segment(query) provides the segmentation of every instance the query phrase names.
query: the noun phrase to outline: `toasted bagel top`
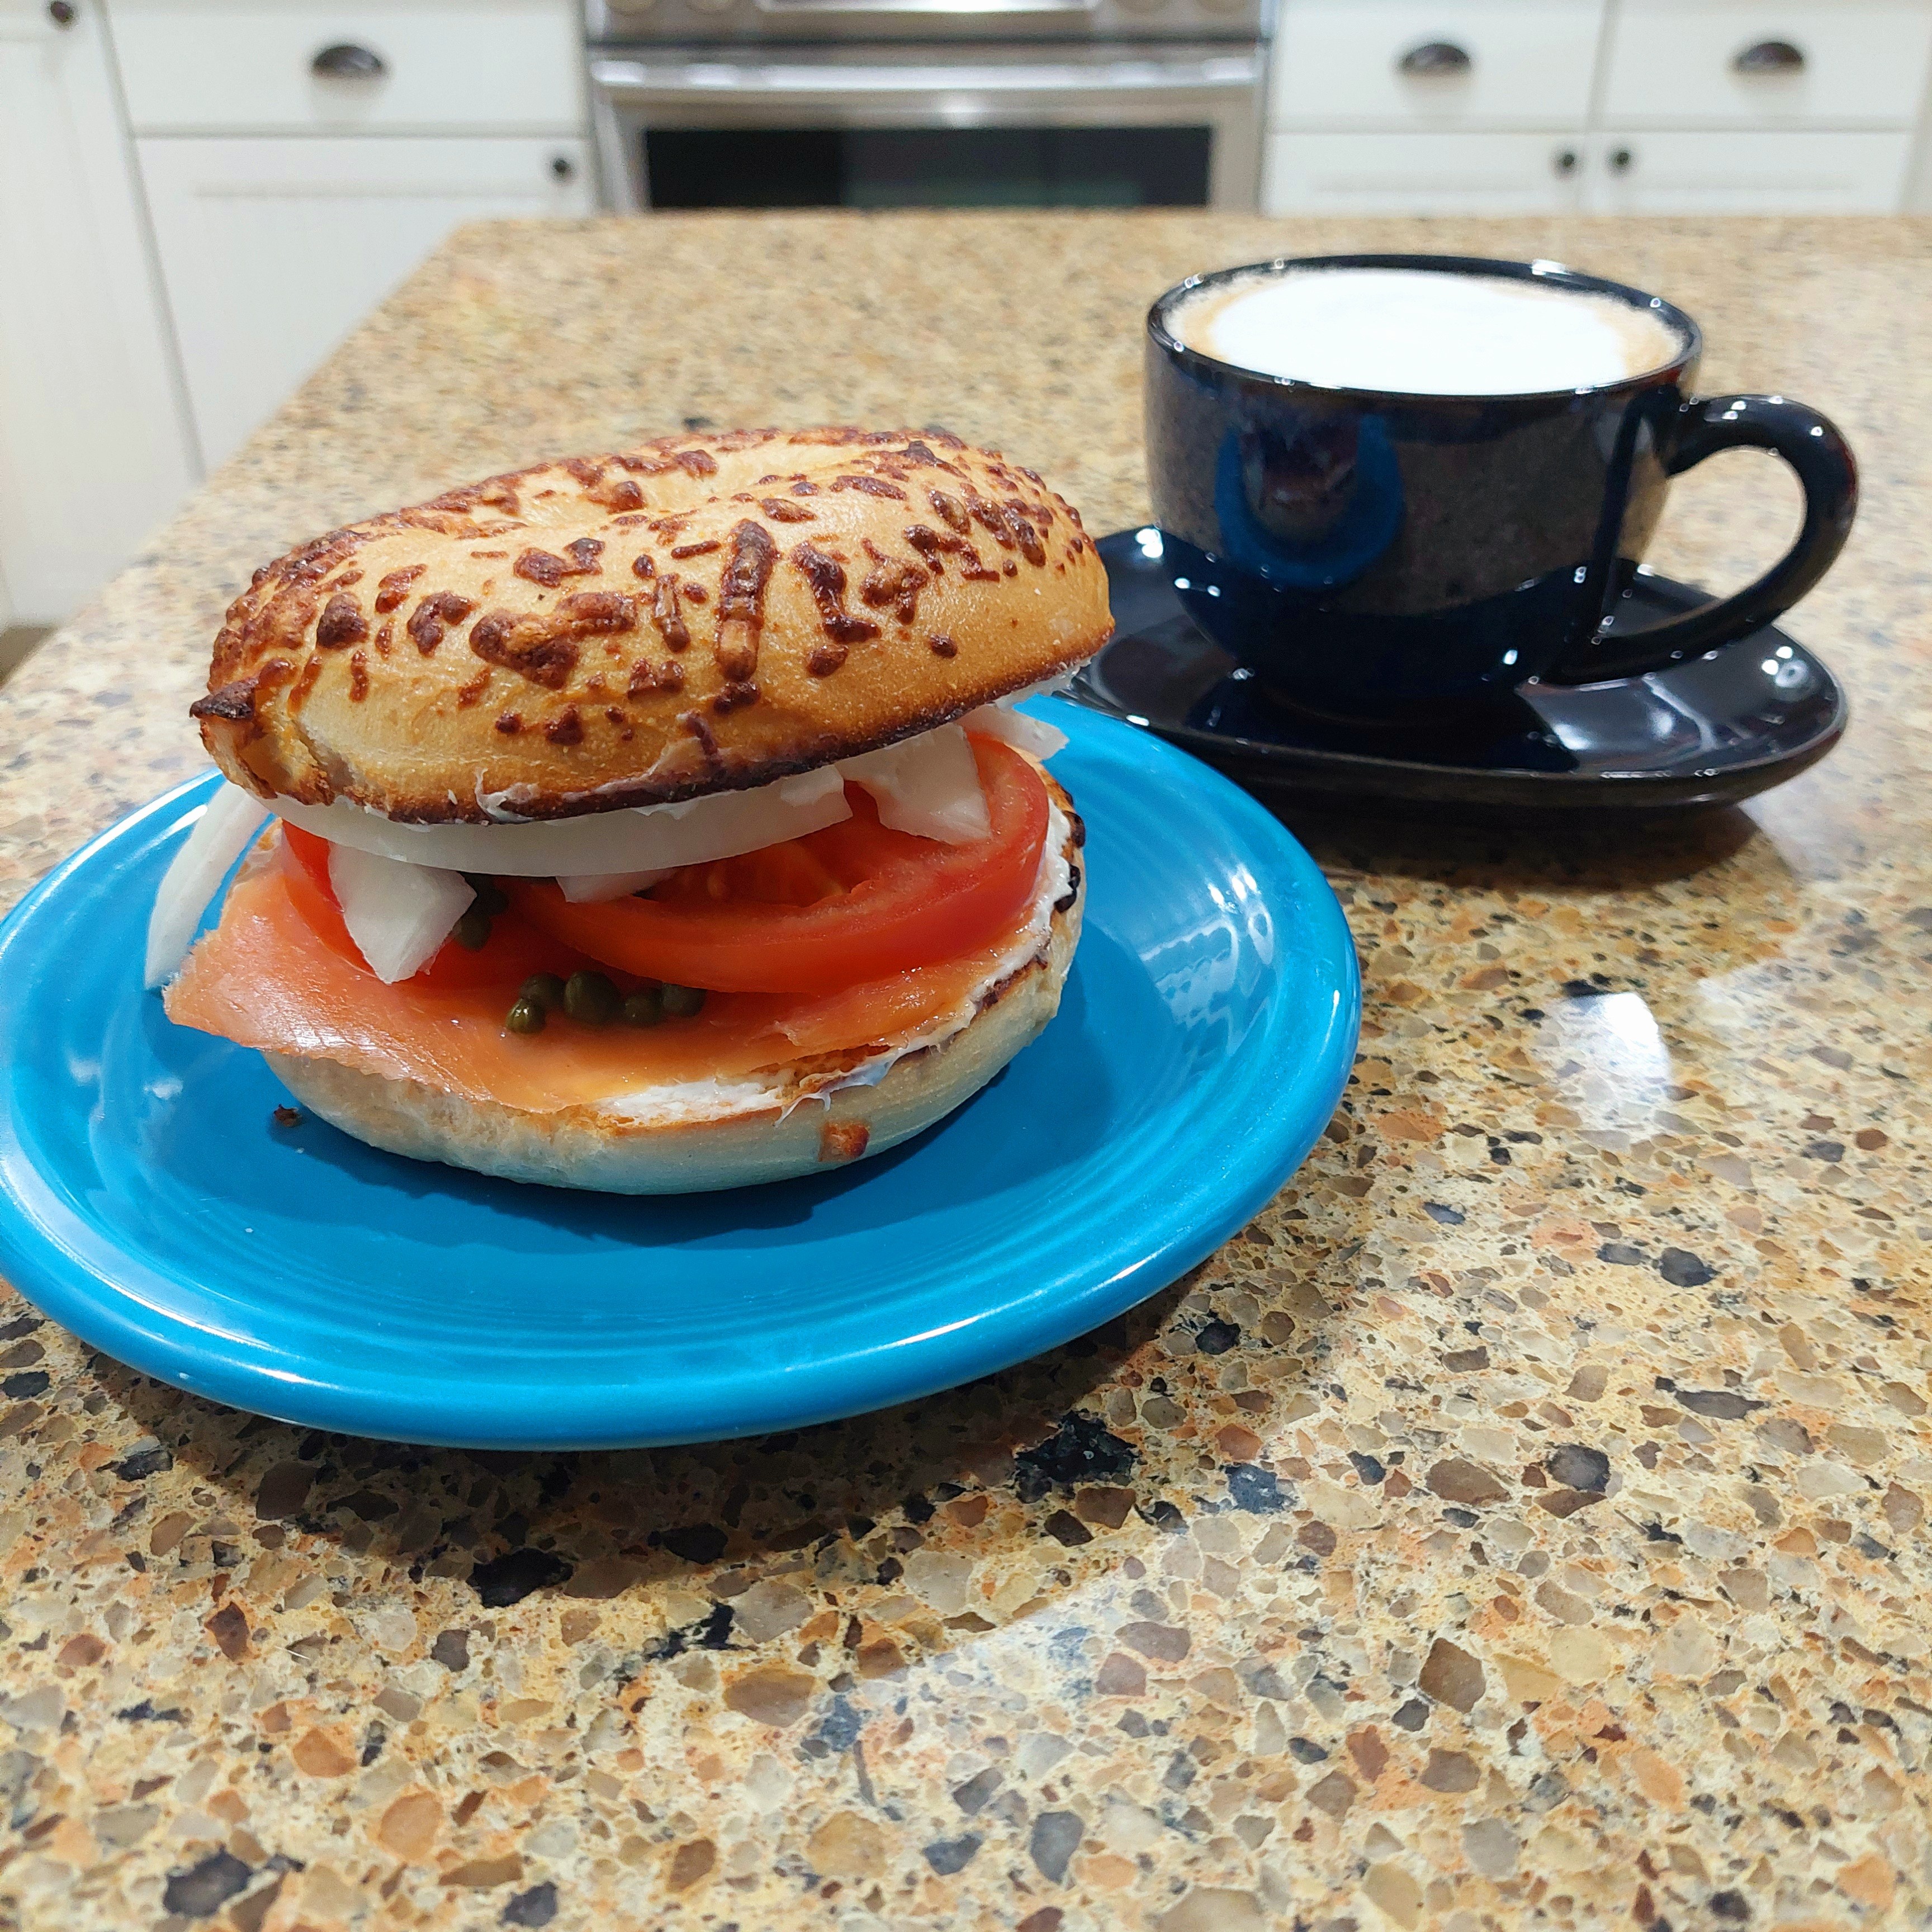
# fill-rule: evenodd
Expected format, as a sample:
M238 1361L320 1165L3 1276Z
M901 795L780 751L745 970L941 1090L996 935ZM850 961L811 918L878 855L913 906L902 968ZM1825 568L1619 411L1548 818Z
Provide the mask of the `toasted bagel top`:
M544 463L331 532L261 569L231 607L214 644L208 694L191 707L211 754L230 777L260 794L319 804L345 797L406 822L556 818L759 784L918 733L1078 664L1111 634L1105 572L1076 512L1031 472L940 433L826 429L675 436L626 452Z

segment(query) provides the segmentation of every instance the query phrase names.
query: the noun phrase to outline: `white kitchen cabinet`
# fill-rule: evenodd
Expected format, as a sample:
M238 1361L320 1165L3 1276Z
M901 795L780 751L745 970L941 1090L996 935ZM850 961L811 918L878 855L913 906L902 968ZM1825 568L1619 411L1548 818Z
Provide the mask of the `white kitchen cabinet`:
M583 127L581 33L576 9L568 0L348 0L348 4L288 4L288 0L112 0L114 34L123 72L130 123L136 134L574 134Z
M147 137L136 143L195 423L208 461L222 460L386 295L460 222L489 217L586 214L591 205L586 146L580 139L359 136L345 138Z
M1636 214L1890 212L1915 195L1932 204L1932 135L1916 135L1932 68L1932 0L1280 0L1268 91L1270 125L1263 200L1268 212L1513 213L1575 208Z
M1932 211L1932 122L1923 123L1915 136L1912 159L1909 165L1907 180L1902 205L1906 212L1920 213Z
M1270 73L1269 119L1276 128L1581 128L1587 115L1604 3L1599 0L1288 0L1280 8Z
M1918 114L1932 52L1932 8L1920 0L1814 0L1797 5L1760 0L1618 0L1606 50L1600 122L1610 128L1910 128Z
M74 0L71 24L61 28L41 0L0 0L0 575L14 621L29 624L62 619L124 562L191 488L197 472L115 88L112 59L96 0Z
M1578 206L1583 152L1582 139L1518 132L1378 133L1286 131L1270 134L1266 144L1262 199L1264 212L1355 214L1546 213L1572 210Z
M1594 212L1638 214L1888 212L1900 208L1904 195L1913 139L1910 130L1874 131L1676 131L1653 129L1594 137L1585 186L1585 206Z

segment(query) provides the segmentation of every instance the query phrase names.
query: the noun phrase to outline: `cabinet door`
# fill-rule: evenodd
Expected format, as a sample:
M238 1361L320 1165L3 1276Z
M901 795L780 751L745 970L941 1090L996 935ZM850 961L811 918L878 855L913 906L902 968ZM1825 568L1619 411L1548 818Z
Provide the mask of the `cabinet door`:
M582 131L582 46L577 9L568 0L111 0L112 27L130 123L137 134L568 134ZM350 58L342 72L316 71L314 63L326 49Z
M1577 205L1583 143L1580 136L1508 133L1282 133L1268 136L1262 202L1268 214L1312 212L1411 214L1534 213L1567 211Z
M1917 117L1932 50L1932 8L1916 0L1621 0L1608 46L1600 114L1610 127L1904 127Z
M1270 64L1269 115L1272 125L1336 128L1368 125L1422 128L1528 127L1558 129L1582 124L1587 112L1603 10L1602 0L1282 0Z
M208 461L223 460L363 317L459 223L482 218L588 212L587 158L580 141L516 139L398 139L369 136L350 139L143 139L137 146L195 421Z
M16 622L41 623L64 618L124 563L193 486L196 471L138 202L133 162L118 121L110 67L94 0L76 0L72 25L61 30L40 0L0 0L0 570Z
M1901 203L1912 139L1910 130L1888 132L1732 131L1695 133L1636 130L1595 137L1587 187L1586 205L1594 212L1621 214L1810 214L1897 212Z

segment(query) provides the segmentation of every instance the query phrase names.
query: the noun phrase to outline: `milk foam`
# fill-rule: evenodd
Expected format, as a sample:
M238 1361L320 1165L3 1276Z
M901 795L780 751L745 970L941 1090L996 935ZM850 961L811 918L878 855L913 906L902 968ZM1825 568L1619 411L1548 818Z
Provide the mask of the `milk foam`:
M1668 364L1682 346L1676 332L1659 318L1607 296L1488 275L1411 269L1324 268L1256 274L1204 293L1184 304L1173 320L1173 332L1192 348L1243 368L1330 387L1430 394L1486 395L1573 389L1612 383Z

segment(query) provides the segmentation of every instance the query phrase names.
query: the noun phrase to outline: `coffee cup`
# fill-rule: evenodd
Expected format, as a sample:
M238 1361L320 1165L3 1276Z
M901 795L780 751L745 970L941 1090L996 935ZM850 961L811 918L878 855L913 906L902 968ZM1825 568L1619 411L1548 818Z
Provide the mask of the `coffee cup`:
M1658 296L1552 264L1433 256L1356 255L1279 260L1191 278L1160 296L1147 317L1146 442L1150 491L1174 588L1189 614L1277 700L1351 726L1432 727L1535 679L1570 685L1632 676L1722 647L1777 618L1819 581L1846 542L1856 506L1856 465L1841 434L1818 412L1779 395L1694 395L1702 334L1688 314ZM1660 516L1670 479L1720 448L1768 448L1796 471L1805 499L1802 527L1786 556L1749 586L1639 631L1607 628Z

